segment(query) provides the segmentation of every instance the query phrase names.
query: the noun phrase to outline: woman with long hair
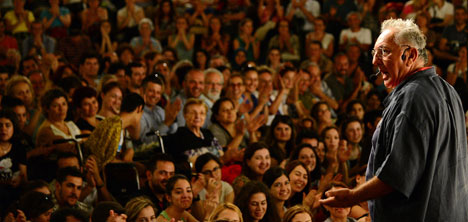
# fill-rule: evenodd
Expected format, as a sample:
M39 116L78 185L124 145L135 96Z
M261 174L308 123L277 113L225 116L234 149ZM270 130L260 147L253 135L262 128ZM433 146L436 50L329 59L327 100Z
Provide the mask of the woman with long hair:
M180 60L184 60L185 59L191 61L193 56L193 51L195 39L195 35L189 32L189 27L190 29L189 23L186 17L181 16L176 18L176 31L173 35L169 36L168 42L168 46L175 49Z
M246 57L247 61L255 61L259 58L260 52L260 43L253 34L254 27L253 26L253 21L248 18L244 18L240 23L239 31L239 35L234 39L233 44L233 49L236 50L240 48L244 49L246 53Z
M220 18L215 16L214 16L210 18L209 26L209 30L207 34L202 40L202 49L206 50L211 56L218 54L220 54L226 56L229 50L229 44L230 40L229 36L222 32L222 23Z
M296 130L292 120L289 116L283 115L277 115L274 119L266 136L265 142L269 145L272 159L273 159L272 163L273 167L282 163L282 161L286 159L288 154L292 152L295 148L295 144Z
M286 172L283 168L277 167L273 167L268 170L265 174L263 178L263 182L270 190L270 194L272 198L273 202L280 217L283 218L286 210L285 203L289 198L291 194L291 187L290 182L288 176Z
M174 218L176 222L180 220L188 222L193 222L197 221L186 209L190 208L192 204L193 198L192 188L189 180L184 176L179 174L175 175L169 179L166 185L166 192L165 197L170 205L164 210L160 214L157 218L155 222L168 222Z
M251 181L244 186L239 194L236 198L235 203L239 208L244 213L243 218L245 222L278 222L282 220L278 215L272 202L271 199L268 188L261 182L257 181Z
M140 197L136 197L127 202L125 206L127 218L127 221L132 222L151 221L155 221L156 219L157 211L154 205L148 198L141 196Z
M0 205L0 209L5 209L19 196L20 190L19 188L21 184L27 181L26 152L17 139L16 115L12 112L5 110L1 110L0 113L0 182ZM0 210L1 213L4 210Z
M236 194L238 194L243 186L248 182L252 180L257 181L262 181L263 176L266 171L270 168L271 160L270 154L269 150L268 145L262 142L258 142L256 143L250 144L247 148L244 153L244 157L242 163L242 175L238 177L234 180L232 184L234 188Z
M175 10L173 4L171 0L162 0L159 4L156 15L154 18L155 34L155 38L161 41L162 45L167 45L168 39L168 38L175 30Z

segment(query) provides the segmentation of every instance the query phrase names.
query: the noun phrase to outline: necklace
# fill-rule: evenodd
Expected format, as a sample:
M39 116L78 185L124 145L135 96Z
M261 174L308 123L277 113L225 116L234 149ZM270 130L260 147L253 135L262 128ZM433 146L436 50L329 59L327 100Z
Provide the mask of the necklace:
M9 152L11 147L11 143L9 143L6 147L5 149L5 147L1 147L2 156L3 155L4 155Z

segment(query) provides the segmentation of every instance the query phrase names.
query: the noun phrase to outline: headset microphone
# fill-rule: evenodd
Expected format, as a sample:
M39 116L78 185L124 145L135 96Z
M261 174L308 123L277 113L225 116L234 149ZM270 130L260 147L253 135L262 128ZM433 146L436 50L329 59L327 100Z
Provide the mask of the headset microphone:
M377 68L377 73L373 74L370 75L370 79L372 82L376 80L379 74L380 76L381 72L379 68Z

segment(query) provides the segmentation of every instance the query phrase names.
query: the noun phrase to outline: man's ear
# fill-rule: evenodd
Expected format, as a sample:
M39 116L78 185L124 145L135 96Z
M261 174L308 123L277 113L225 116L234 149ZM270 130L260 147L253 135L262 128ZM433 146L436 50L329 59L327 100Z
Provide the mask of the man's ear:
M61 187L60 183L57 181L56 180L55 187L56 191L58 191Z
M137 113L139 113L143 112L143 110L144 106L142 105L140 105L137 109Z
M152 179L152 172L148 170L146 170L146 173L145 171L147 179L148 181Z

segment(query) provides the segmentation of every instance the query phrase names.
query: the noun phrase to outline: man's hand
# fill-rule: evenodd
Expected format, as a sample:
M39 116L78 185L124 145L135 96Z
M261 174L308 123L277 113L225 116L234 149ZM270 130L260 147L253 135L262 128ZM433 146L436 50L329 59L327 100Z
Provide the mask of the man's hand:
M320 200L320 203L326 205L333 207L350 207L358 203L354 198L354 194L352 190L347 188L337 188L339 189L329 190L324 194L328 197L325 199Z
M170 126L176 119L179 112L181 108L181 101L178 97L174 102L171 103L169 100L167 106L166 104L165 113L165 119L164 124L168 126Z

